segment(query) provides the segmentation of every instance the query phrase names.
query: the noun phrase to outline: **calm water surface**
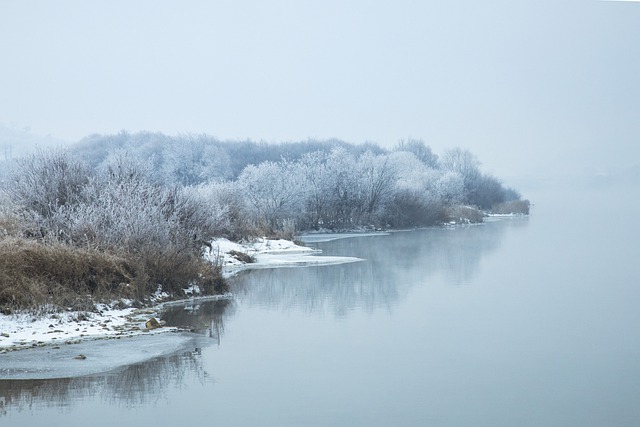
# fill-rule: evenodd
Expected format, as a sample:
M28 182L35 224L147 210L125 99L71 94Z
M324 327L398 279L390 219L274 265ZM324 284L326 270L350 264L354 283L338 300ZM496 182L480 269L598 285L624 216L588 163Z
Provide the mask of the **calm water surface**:
M222 424L256 426L388 426L640 426L640 317L639 206L630 204L629 191L601 191L530 195L536 201L531 217L492 221L480 226L400 232L385 236L350 238L315 244L326 253L366 258L364 262L334 266L261 270L242 273L233 279L236 299L177 308L166 315L171 324L191 325L200 331L194 345L176 354L99 376L46 381L0 381L0 423L15 426L113 426Z

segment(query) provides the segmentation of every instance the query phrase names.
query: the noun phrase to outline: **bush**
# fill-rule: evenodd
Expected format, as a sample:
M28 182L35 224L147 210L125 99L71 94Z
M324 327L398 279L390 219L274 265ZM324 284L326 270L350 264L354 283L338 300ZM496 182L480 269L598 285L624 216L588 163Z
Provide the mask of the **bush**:
M60 207L78 202L82 191L87 182L90 175L88 168L80 161L69 153L61 150L47 152L42 151L18 161L16 171L12 174L7 187L9 195L14 203L31 211L45 218L51 217Z
M138 259L140 270L140 279L137 287L138 297L142 299L156 290L159 284L163 291L175 297L183 297L183 289L191 285L196 285L200 287L204 294L224 293L229 290L222 278L221 267L213 264L196 254L170 249L159 252L143 252Z

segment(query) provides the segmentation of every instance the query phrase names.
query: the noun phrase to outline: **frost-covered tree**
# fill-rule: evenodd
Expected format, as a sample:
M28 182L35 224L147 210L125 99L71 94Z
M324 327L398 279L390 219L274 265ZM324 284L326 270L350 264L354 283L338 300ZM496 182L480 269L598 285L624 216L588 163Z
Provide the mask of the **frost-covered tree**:
M426 166L433 169L437 169L439 167L438 156L434 154L430 147L421 140L419 139L410 139L404 140L400 140L396 146L394 151L409 152L411 153Z
M87 184L90 172L86 165L68 151L60 149L46 151L40 151L19 160L9 180L7 189L12 199L15 203L40 216L45 219L51 218L62 206L77 203L81 199L83 187Z
M184 191L186 195L199 201L205 208L208 216L214 228L214 233L218 236L232 237L236 232L235 227L242 227L241 220L244 202L238 194L236 187L232 182L209 182L198 186L186 187Z
M473 200L470 196L477 188L478 182L482 175L480 168L480 163L476 156L468 150L464 150L460 148L456 148L445 151L443 155L440 163L443 170L457 173L462 177L464 185L464 202L473 204Z
M143 182L147 181L156 183L158 181L156 172L152 158L143 158L132 153L127 149L117 149L111 151L97 169L98 177L101 182L115 182L119 183L130 182Z
M442 201L436 185L443 172L429 167L411 152L405 151L395 151L389 155L389 159L394 165L397 175L392 201L387 204L385 221L392 226L399 227L429 225L437 223L441 216Z
M446 206L448 206L461 203L465 196L464 193L464 179L459 173L450 171L440 174L434 183L433 188L434 191L437 195L438 199Z
M331 151L327 158L326 169L327 185L329 197L325 222L330 228L343 227L351 227L358 219L359 212L361 209L361 201L358 180L357 159L352 153L341 147L337 147Z
M230 159L227 153L218 145L211 140L203 136L186 135L173 140L171 144L166 145L162 153L162 175L166 183L185 185L196 185L211 181L217 181L228 179L231 175Z
M396 178L396 171L386 154L376 155L369 151L367 151L358 158L357 169L357 174L359 178L360 198L362 213L370 220L376 219L384 203L386 203L391 195Z
M298 217L303 209L304 198L302 191L304 187L298 178L297 165L289 161L274 162L268 161L257 165L250 165L245 168L238 180L238 185L246 198L248 207L257 220L273 230L279 229L282 225L283 220Z
M328 152L317 151L312 153L308 153L299 160L299 168L297 169L300 175L300 182L302 182L305 189L305 209L303 215L298 221L300 226L312 229L317 229L328 226L329 217L331 216L330 210L334 178L328 165Z
M480 163L476 156L472 153L470 151L459 148L454 148L452 149L446 150L441 159L441 167L445 170L455 172L461 175L465 182L474 182L480 175Z

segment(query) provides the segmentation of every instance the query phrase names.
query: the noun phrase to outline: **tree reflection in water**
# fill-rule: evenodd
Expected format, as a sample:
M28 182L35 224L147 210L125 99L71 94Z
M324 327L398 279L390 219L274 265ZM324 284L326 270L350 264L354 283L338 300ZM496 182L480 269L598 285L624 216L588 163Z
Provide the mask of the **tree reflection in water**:
M360 257L366 261L346 264L303 268L267 269L241 272L231 279L232 290L243 303L286 310L294 308L309 312L321 312L329 310L338 316L343 316L355 309L373 310L377 308L389 309L406 296L411 286L428 283L436 274L442 276L447 284L455 286L466 285L478 272L482 259L499 248L506 232L529 224L527 218L523 217L479 225L449 228L433 228L393 233L385 235L341 239L333 241L313 244L327 255Z
M34 410L39 408L56 407L64 407L75 401L83 400L89 397L95 397L109 404L130 407L140 406L155 402L165 397L166 391L172 387L181 387L191 383L204 383L212 380L204 369L199 348L193 347L180 353L154 359L99 376L43 380L0 380L0 416L5 415L12 411ZM211 337L219 344L224 328L224 317L233 313L235 309L233 302L229 298L168 307L166 314L167 323L192 329L199 334L199 339L194 339L193 343L206 345L210 340L203 341L203 337Z
M236 310L235 303L232 299L224 298L225 299L205 300L195 300L170 306L165 309L162 314L162 319L166 322L167 326L173 326L185 329L190 329L197 333L202 334L214 339L219 346L221 337L224 331L224 324L225 318L234 314Z

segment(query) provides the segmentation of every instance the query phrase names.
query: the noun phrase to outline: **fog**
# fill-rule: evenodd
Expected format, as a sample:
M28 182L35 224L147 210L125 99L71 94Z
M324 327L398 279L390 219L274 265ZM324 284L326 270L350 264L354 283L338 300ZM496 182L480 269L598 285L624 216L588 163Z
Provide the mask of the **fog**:
M254 0L173 2L164 0L91 2L64 0L55 2L6 0L0 3L0 45L2 94L0 98L0 144L24 145L29 138L16 139L6 135L25 134L72 142L92 133L158 131L173 135L181 133L206 133L221 139L246 139L273 141L337 138L354 143L372 141L389 148L403 138L421 138L438 153L456 145L476 153L487 171L514 183L545 176L621 174L637 166L640 125L640 56L636 54L640 39L640 3L587 0L460 1L260 1Z

